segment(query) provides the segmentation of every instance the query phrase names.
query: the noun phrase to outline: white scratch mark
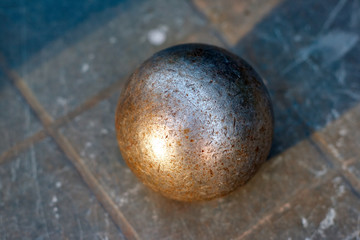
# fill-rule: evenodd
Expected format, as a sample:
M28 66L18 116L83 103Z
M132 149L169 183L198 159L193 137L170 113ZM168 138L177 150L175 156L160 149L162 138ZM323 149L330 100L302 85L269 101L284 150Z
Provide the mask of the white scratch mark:
M276 34L277 39L283 43L282 46L285 52L288 52L289 51L289 47L288 44L283 36L283 35L280 30L275 28L274 30L275 36Z
M55 218L58 219L60 218L60 215L59 214L55 214Z
M334 188L336 188L337 189L335 198L333 199L343 196L343 195L345 192L345 187L342 183L341 185L341 177L337 177L332 180L332 181Z
M340 115L336 109L331 109L331 112L335 119L339 118Z
M345 81L347 73L343 64L342 64L340 68L335 72L335 75L338 81L341 85L344 85L345 83Z
M76 217L77 224L79 229L80 235L80 239L82 240L83 238L83 231L82 226L80 222L78 217Z
M56 181L56 185L55 183L56 188L61 188L62 184L59 180L57 183Z
M319 233L322 235L324 235L323 231L329 228L330 227L334 224L334 220L336 216L336 212L334 208L330 208L330 209L327 214L325 218L321 221L319 229Z
M92 214L92 209L90 208L86 211L86 215L87 217L90 216L91 212Z
M344 139L343 138L339 138L336 142L336 144L335 142L336 147L341 148L344 144Z
M306 169L312 173L313 174L318 178L326 174L328 170L327 169L326 167L322 167L322 169L320 170L316 170L310 167L306 164L302 162L299 162L300 166L304 167Z
M130 195L131 194L133 195L137 193L138 193L141 188L141 185L140 184L136 184L134 188L133 188L128 191Z
M155 29L150 30L147 35L147 37L149 41L152 45L158 46L162 44L166 41L167 36L166 35L168 28L167 26L162 25Z
M83 63L82 68L81 66L81 71L82 73L86 73L90 68L89 64L87 63Z
M158 220L158 216L155 210L153 210L152 219L153 221L157 222Z
M42 199L39 186L37 172L37 164L34 147L33 144L30 148L30 156L32 168L32 175L35 181L35 189L37 197L36 207L36 211L41 217L43 219L48 239L50 239L47 223L43 209Z
M347 129L343 128L339 130L339 135L343 137L347 135L348 131Z
M106 128L102 128L104 129L101 129L101 134L105 135L109 133L109 132Z
M110 224L109 223L109 216L106 212L105 217L105 223L106 229L109 229Z
M129 191L124 192L124 193L121 197L117 197L116 200L120 206L123 206L129 202L129 199L130 195L136 195L139 191L141 189L141 185L140 184L136 184L134 188L127 190Z
M57 197L55 196L53 196L51 202L53 204L57 203L58 201Z
M313 52L317 52L321 54L322 58L323 66L326 66L336 61L342 57L355 46L359 39L358 35L354 33L341 31L339 30L335 30L319 37L315 42L310 45L299 50L295 61L291 64L285 68L282 74L286 74L297 66L304 62L306 62Z
M88 148L92 146L92 143L88 141L87 143L86 141L85 147Z
M314 170L312 172L316 175L314 176L318 178L326 174L327 172L327 170L324 166L324 168L318 171Z
M117 198L116 200L120 207L121 207L128 203L128 201L127 197L123 197L121 198Z
M97 156L93 153L92 153L90 154L89 155L90 159L94 160L96 157Z
M54 207L53 210L54 213L58 212L58 208L56 207Z
M360 237L360 230L356 230L356 231L345 237L343 240L351 240L355 239L358 240Z
M104 240L108 240L108 237L106 233L97 233L96 235L100 238L98 239Z
M329 112L326 116L325 120L325 124L326 126L331 122L335 119L334 118L331 112ZM321 125L317 124L315 127L316 130L319 130L321 127Z
M306 228L308 227L308 222L306 218L302 217L301 219L303 227Z
M340 158L341 156L339 152L336 147L332 144L329 144L328 146L331 152L335 157Z
M112 37L109 38L109 42L112 44L115 44L117 42L117 38L112 36Z
M342 57L355 46L359 39L358 35L354 33L341 31L336 30L329 33L320 38L318 42L313 45L308 48L310 49L304 49L306 55L306 50L309 50L308 55L315 50L319 50L322 54L324 61L325 66L330 64L334 62Z
M346 186L342 185L338 188L337 192L337 196L339 197L343 196L343 195L345 192L345 187Z
M331 181L335 184L339 184L341 181L341 177L337 177L335 178Z
M328 29L334 21L336 18L336 17L344 6L346 4L347 0L339 0L335 7L333 9L330 13L329 16L325 22L322 29L322 32Z
M67 99L66 99L62 97L58 97L56 100L57 104L63 107L67 105Z

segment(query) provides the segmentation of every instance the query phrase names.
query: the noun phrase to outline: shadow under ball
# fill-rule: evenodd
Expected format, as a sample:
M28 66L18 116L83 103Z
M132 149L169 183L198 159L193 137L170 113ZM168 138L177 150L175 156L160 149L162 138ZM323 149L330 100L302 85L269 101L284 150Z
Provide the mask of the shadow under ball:
M273 115L270 97L259 75L244 60L221 48L202 44L183 44L160 51L147 60L133 73L125 90L119 100L116 113L116 127L118 143L123 157L131 170L145 185L169 198L184 201L206 200L225 195L248 181L255 173L268 156L271 145L273 132Z

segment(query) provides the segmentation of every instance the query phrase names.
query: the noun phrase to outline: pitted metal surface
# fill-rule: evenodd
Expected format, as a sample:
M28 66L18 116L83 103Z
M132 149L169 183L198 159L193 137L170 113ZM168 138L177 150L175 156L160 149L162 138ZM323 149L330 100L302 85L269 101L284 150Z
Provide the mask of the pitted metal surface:
M133 73L125 90L120 97L116 113L116 123L117 137L122 155L129 167L140 179L146 185L169 198L185 201L206 200L227 194L250 179L265 160L270 150L273 132L273 116L270 98L264 85L257 73L242 59L218 47L200 44L185 44L166 49L154 55L146 61Z

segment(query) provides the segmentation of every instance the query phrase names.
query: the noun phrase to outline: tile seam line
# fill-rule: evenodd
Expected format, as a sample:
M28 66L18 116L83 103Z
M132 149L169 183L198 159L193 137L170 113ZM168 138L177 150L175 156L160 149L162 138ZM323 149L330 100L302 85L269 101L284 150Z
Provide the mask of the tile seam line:
M218 40L223 44L224 44L224 47L228 49L231 49L232 46L224 36L222 32L217 29L213 23L203 11L197 7L193 0L188 0L186 1L189 6L196 15L205 21L211 31Z
M33 144L47 137L46 131L43 129L39 131L21 141L18 142L14 145L9 148L7 148L4 152L0 154L0 166L6 162L8 162L10 158L16 155L16 153L21 152L29 147Z
M343 175L344 178L348 181L352 188L356 189L356 190L360 191L360 180L359 180L355 177L353 173L346 171L343 167L344 162L343 162L334 155L330 150L328 146L329 142L318 133L318 131L311 131L313 130L306 122L298 113L296 110L290 107L291 111L293 112L295 116L301 123L306 129L306 130L310 132L309 140L318 150L321 155L328 161L332 164L334 164L334 170ZM358 186L353 186L352 183L354 183Z
M290 209L291 207L291 202L295 200L303 192L325 183L337 175L342 175L336 171L332 171L323 178L316 179L314 180L316 181L309 185L303 187L295 191L291 196L287 198L287 200L277 205L271 210L270 210L254 223L251 225L254 227L249 227L249 229L244 231L239 237L235 238L235 239L239 240L243 240L244 239L255 231L264 224L265 224L272 219L275 215L280 214Z
M50 127L56 129L60 128L62 126L67 122L70 121L98 104L102 101L108 98L117 91L119 90L123 83L120 80L115 82L108 87L100 91L91 97L79 106L73 110L62 116L56 119L51 123ZM47 136L46 131L43 129L18 142L14 145L8 148L2 153L0 155L0 165L5 162L17 152L19 152L25 149L36 142L41 140ZM120 79L125 79L124 77Z
M324 179L320 179L314 183L310 185L310 188L324 183L337 174L343 177L347 183L351 188L356 189L351 182L355 179L356 183L360 184L359 180L354 177L352 173L346 172L341 168L341 164L340 160L335 157L328 149L327 144L326 146L327 141L323 138L316 132L314 132L309 136L309 140L311 144L316 145L313 147L317 147L320 154L326 160L329 156L332 159L334 159L335 165L332 172L325 177ZM292 201L300 194L308 188L303 188L298 190L284 202L280 205L275 206L273 209L266 213L247 230L245 231L236 239L241 240L245 238L252 233L257 229L268 221L274 216L283 212L287 210L286 207ZM311 127L304 121L302 117L298 115L297 111L291 107L287 106L294 114L297 120L299 120L302 125L306 130L311 132ZM324 146L327 151L322 150ZM281 211L284 206L285 209Z
M321 155L325 158L334 165L333 169L345 179L350 187L356 191L358 197L359 195L360 197L360 182L355 175L351 172L344 169L345 164L347 164L347 161L343 162L336 157L330 150L326 145L327 141L323 138L320 136L318 132L314 132L310 137L310 142L317 148ZM349 161L348 163L350 164L355 161ZM323 150L324 147L327 150Z
M319 133L315 132L311 137L316 145L318 145L320 149L324 148L328 151L326 151L331 159L335 162L336 166L335 166L337 171L347 180L349 185L353 188L360 194L360 180L351 172L343 168L347 164L350 164L356 161L349 161L349 163L345 161L343 162L334 155L330 150L328 146L329 143L322 137L321 137Z
M105 210L111 217L113 221L121 230L126 239L140 239L137 233L127 220L116 204L106 192L86 165L83 160L65 137L51 126L55 122L38 101L32 91L16 72L9 68L3 55L0 52L0 67L8 78L15 86L40 120L45 130L55 141L59 147L64 153L80 175L90 190L96 197Z
M233 51L236 46L257 24L269 14L272 9L278 6L283 2L286 0L280 0L272 2L268 5L265 5L264 11L257 14L257 18L254 19L249 23L246 24L252 26L247 30L243 31L241 35L238 38L235 44L231 43L226 36L222 30L217 29L217 28L214 22L210 19L209 18L206 13L199 8L194 2L194 0L188 0L187 2L197 15L206 20L206 21L215 35L220 41L220 42L224 44L226 48Z
M102 101L109 98L118 91L121 90L121 87L124 86L129 76L124 76L126 77L120 78L120 79L109 86L99 91L95 94L86 100L76 108L62 116L56 118L52 124L53 128L58 128L68 121L73 119L100 103Z

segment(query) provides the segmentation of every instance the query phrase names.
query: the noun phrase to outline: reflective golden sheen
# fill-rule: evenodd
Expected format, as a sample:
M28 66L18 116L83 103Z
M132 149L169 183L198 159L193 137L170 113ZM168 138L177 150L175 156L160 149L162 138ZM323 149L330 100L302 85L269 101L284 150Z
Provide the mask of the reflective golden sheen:
M133 73L125 90L120 97L116 113L116 128L118 141L122 155L129 167L142 182L154 190L170 198L183 201L207 200L227 194L250 179L265 160L270 150L273 132L273 116L270 98L261 79L245 61L223 49L214 46L199 44L186 44L169 48L159 52L146 61Z

